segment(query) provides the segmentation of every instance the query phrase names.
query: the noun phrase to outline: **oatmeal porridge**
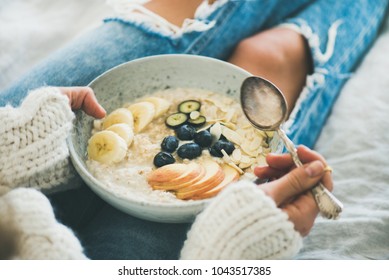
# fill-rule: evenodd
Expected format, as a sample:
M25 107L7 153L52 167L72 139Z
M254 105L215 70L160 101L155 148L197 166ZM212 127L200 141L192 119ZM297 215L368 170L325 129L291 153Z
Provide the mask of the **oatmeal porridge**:
M209 198L215 195L225 186L234 181L244 178L254 179L253 171L255 166L264 165L266 153L270 152L269 144L273 133L255 130L246 119L241 109L239 102L225 95L198 89L186 88L178 88L160 91L127 104L108 114L104 120L95 120L91 138L88 143L88 154L87 167L94 176L103 183L104 188L120 197L127 198L134 197L148 201L183 203L188 200Z

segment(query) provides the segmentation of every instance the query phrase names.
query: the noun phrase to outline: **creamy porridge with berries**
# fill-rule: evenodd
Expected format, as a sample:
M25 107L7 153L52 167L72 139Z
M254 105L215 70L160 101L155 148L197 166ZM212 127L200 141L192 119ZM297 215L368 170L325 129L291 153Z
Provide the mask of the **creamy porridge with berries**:
M148 201L183 203L187 200L214 197L225 185L242 178L254 179L253 167L265 164L265 155L270 151L269 144L273 133L256 131L246 119L238 102L230 97L216 93L198 89L178 88L160 91L127 104L107 114L106 119L95 121L91 137L88 143L88 155L87 166L91 173L104 184L106 189L120 197L134 197Z

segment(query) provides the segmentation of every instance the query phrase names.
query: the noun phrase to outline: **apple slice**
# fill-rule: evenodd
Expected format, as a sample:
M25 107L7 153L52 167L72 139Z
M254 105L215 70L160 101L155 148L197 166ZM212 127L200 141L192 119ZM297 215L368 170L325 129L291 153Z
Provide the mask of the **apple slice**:
M216 195L225 187L231 183L236 181L239 179L240 175L238 171L234 168L226 164L222 166L223 171L225 175L224 180L218 185L212 189L206 192L197 195L197 196L191 198L194 199L203 199L212 197Z
M223 170L220 165L213 161L204 161L203 165L206 171L206 173L202 179L193 184L183 188L178 189L176 193L177 198L182 199L189 199L200 194L209 190L215 187L223 181L225 176Z
M188 165L186 164L177 163L173 164L169 164L161 167L153 171L148 175L147 180L150 185L159 185L168 181L174 180L178 178L188 171Z
M166 182L161 182L157 185L152 185L152 188L162 190L176 190L184 187L194 183L200 180L205 174L205 169L202 165L195 163L191 163L187 165L187 171L177 178L172 180L164 181Z

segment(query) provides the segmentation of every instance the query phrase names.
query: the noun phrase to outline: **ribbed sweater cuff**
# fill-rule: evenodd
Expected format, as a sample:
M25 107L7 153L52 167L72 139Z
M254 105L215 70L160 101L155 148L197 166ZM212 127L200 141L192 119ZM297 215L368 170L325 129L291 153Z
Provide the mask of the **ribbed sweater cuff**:
M275 205L274 201L254 184L248 181L241 181L230 186L218 195L202 213L197 217L188 234L188 237L181 252L181 259L286 259L291 258L300 250L302 243L302 239L299 233L295 231L292 223L288 220L288 216Z

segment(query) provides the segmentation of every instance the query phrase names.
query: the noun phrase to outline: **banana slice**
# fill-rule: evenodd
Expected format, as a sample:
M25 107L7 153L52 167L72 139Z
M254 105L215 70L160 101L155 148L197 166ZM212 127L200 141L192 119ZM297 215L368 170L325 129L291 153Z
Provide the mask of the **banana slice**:
M96 133L90 138L88 142L88 146L87 150L89 158L98 162L108 164L120 162L126 155L127 149L127 145L125 141L119 136L115 133L111 131L104 130Z
M115 133L121 137L126 143L128 147L132 144L134 137L133 129L128 125L123 123L118 123L120 124L115 124L111 126L110 126L105 130L111 131Z
M160 117L162 115L168 111L171 105L167 100L157 97L149 97L144 100L153 104L155 108L154 118Z
M103 129L107 129L109 126L120 123L124 123L132 127L134 126L134 118L132 114L128 109L124 108L119 108L110 113L103 121L102 126Z
M145 102L140 102L132 104L128 108L131 112L134 118L134 129L136 133L140 132L153 120L155 113L155 107L152 102L143 101Z

